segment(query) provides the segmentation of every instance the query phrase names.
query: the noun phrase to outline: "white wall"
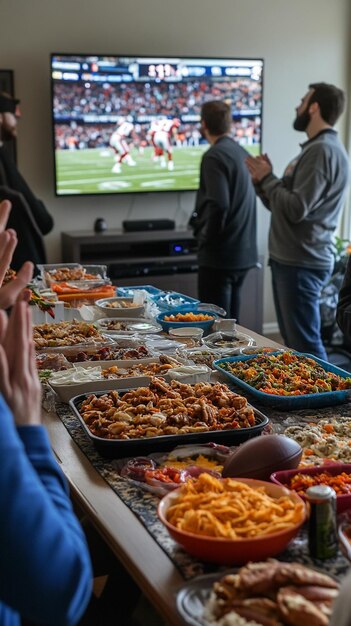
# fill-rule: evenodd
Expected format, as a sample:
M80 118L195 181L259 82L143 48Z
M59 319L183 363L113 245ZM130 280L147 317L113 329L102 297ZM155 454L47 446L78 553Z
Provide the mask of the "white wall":
M343 88L348 88L348 74L349 0L213 0L99 0L0 0L0 67L15 70L16 95L21 98L23 116L19 127L18 154L20 169L39 197L43 199L55 218L55 231L46 238L50 261L58 261L60 254L60 231L91 228L96 217L104 216L111 228L118 228L124 218L177 216L177 221L185 223L193 205L193 194L150 194L146 196L54 198L53 189L53 171L50 117L49 52L134 53L156 55L242 56L263 57L265 61L263 148L271 157L277 174L281 174L286 163L298 150L298 145L305 137L292 131L294 109L310 83L322 80L332 82ZM259 205L259 248L265 254L269 221L268 212ZM270 323L275 321L268 270L266 270L264 322ZM339 130L344 136L344 124Z

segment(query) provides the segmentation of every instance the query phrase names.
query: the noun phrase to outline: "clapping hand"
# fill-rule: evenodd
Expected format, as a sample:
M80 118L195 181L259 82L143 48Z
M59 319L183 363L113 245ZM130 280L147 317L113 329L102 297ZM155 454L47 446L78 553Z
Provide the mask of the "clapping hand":
M264 178L272 172L272 164L267 154L266 154L255 157L250 156L245 159L245 161L254 184L258 183Z
M31 293L26 287L32 278L33 272L33 264L29 261L25 263L18 272L15 279L1 287L6 272L10 265L15 248L17 244L17 236L15 231L11 229L5 230L6 225L11 209L11 204L7 199L0 203L0 309L6 309L10 307L19 299L29 301Z
M4 311L0 311L0 390L13 414L17 425L36 425L40 423L41 409L41 387L38 376L35 361L35 352L32 332L31 311L26 302L19 301L14 304L9 319Z

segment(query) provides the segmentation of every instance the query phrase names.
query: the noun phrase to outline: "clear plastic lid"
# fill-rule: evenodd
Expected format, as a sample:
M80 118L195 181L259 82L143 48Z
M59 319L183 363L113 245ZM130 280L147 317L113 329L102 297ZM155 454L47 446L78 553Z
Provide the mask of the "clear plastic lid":
M217 350L226 350L226 354L229 348L229 350L247 347L255 345L255 341L250 335L237 331L233 332L225 331L218 331L211 334L202 340L206 346L213 348Z

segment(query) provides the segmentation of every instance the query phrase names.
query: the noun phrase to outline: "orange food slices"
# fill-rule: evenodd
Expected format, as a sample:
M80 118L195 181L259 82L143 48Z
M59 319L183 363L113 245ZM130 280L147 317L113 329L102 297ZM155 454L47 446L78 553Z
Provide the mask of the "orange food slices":
M171 322L200 322L213 320L214 316L211 315L198 313L198 314L191 312L186 313L180 313L164 316L164 321Z

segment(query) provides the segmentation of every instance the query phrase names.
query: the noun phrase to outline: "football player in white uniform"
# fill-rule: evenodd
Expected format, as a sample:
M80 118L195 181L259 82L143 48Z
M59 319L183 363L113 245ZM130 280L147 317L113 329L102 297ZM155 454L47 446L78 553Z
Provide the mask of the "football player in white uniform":
M151 140L154 147L154 161L159 157L161 167L166 167L165 153L167 156L167 166L169 171L174 170L172 140L176 139L180 122L179 118L174 118L172 119L157 120L151 124L150 133Z
M134 129L134 125L127 117L127 120L121 119L118 124L116 129L110 137L109 145L115 151L115 163L112 169L112 173L121 173L121 163L123 162L130 166L135 166L136 163L131 156L127 139L132 136Z

